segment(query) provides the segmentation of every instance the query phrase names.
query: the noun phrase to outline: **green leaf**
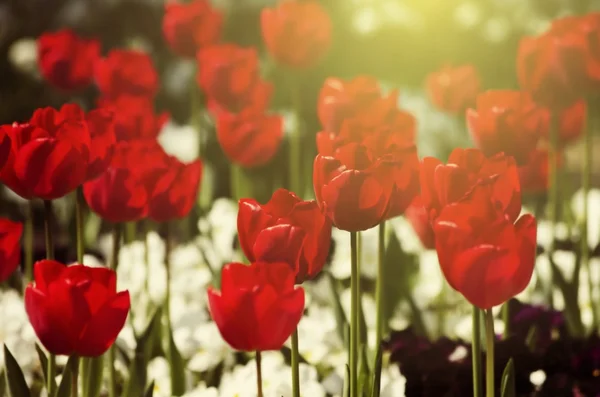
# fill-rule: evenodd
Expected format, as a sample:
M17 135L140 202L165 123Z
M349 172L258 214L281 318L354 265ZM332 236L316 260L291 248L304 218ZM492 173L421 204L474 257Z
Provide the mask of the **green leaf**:
M6 377L4 371L3 371L1 372L0 373L0 396L5 396L6 394Z
M146 386L147 378L147 364L155 347L157 339L157 335L160 331L160 320L163 312L160 307L155 312L143 333L138 337L136 337L136 344L135 355L130 365L129 370L130 376L124 388L124 397L138 397L143 394Z
M384 272L385 276L383 281L384 297L382 301L384 302L382 317L382 323L384 327L383 333L384 337L388 331L387 326L401 300L407 296L409 291L413 291L413 286L419 271L419 264L416 256L409 254L404 251L400 242L392 227L388 227L389 239L386 248L384 258Z
M379 397L380 393L380 387L382 367L382 350L381 343L379 343L377 348L373 372L373 382L371 390L371 397Z
M365 344L361 344L359 348L360 353L358 359L358 395L367 397L371 395L370 388L371 384L370 379L370 371L368 362L367 351L367 347Z
M169 362L170 367L171 389L171 394L174 396L182 396L185 392L185 372L186 370L184 361L174 341L172 331L168 325L168 333L169 341L167 358Z
M350 370L348 364L346 364L345 367L345 374L344 378L342 396L345 397L350 397Z
M10 397L30 397L30 393L22 371L19 365L5 344L4 346L5 368L5 373Z
M338 334L341 340L345 341L349 340L348 339L345 334L345 330L348 326L348 320L342 307L340 298L338 290L337 282L333 276L330 272L326 271L325 273L329 281L330 285L330 290L332 293L332 297L337 327Z
M36 346L36 352L37 352L41 367L44 381L44 384L47 384L48 363L48 359L46 355L39 345L36 342L35 348Z
M62 374L62 378L57 392L56 397L70 397L71 393L72 379L74 367L78 365L78 359L72 356L68 360L67 364ZM77 368L74 369L77 371Z
M154 380L153 380L148 387L145 392L144 397L153 397L154 387Z
M515 380L515 373L514 362L512 357L508 362L505 368L502 376L501 387L501 397L516 397Z
M104 355L97 357L86 357L82 358L82 378L83 376L82 387L83 395L87 397L95 397L99 396L104 373Z

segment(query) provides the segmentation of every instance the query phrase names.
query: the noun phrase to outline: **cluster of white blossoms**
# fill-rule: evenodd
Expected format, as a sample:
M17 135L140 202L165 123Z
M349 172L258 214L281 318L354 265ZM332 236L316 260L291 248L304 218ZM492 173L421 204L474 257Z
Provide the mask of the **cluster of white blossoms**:
M240 397L256 395L256 372L254 355L243 355L245 364L239 364L233 351L222 338L208 311L206 291L225 263L245 260L236 245L237 204L227 199L217 199L210 212L198 222L199 235L190 242L174 247L170 257L171 271L170 317L175 342L187 366L188 397ZM341 394L343 383L347 354L337 321L335 297L339 298L344 315L349 319L350 297L348 288L350 254L347 233L333 229L334 252L331 263L325 270L328 274L304 285L307 294L305 314L298 325L300 354L307 361L300 366L301 389L303 394L316 397ZM400 217L388 222L386 239L388 246L391 238L398 238L402 250L418 262L411 292L413 302L422 313L426 327L432 332L451 332L452 336L470 340L470 307L445 282L434 251L424 249L409 223ZM118 290L129 289L133 303L129 318L116 343L126 352L132 355L136 345L135 335L139 335L147 326L155 310L165 303L166 289L165 244L158 234L150 232L146 240L124 245L120 252L118 269ZM23 298L17 290L0 291L0 342L7 345L23 369L28 382L32 381L34 371L39 371L39 363L35 348L36 337L23 309ZM263 357L263 382L265 397L291 396L291 370L281 352L264 352ZM551 281L551 271L547 255L539 255L531 284L519 297L528 302L538 303L547 292L544 288L552 288L555 308L560 309L564 306L561 295ZM372 229L361 233L361 272L363 278L373 280L377 277L377 256L378 230ZM599 291L591 290L589 280L598 280L598 270L591 273L585 267L580 270L579 301L584 325L588 327L592 324L592 301L598 301ZM154 396L170 397L170 378L166 359L159 357L149 362L148 379L155 384ZM386 365L382 371L382 397L404 397L405 380L396 365ZM600 207L593 205L600 200L600 191L595 190L590 193L588 244L594 249L600 242ZM558 223L556 230L557 238L576 237L578 223L581 219L583 198L578 192L571 201L572 223ZM576 258L572 252L557 250L554 255L555 264L567 279L572 279ZM391 329L402 329L410 324L411 314L407 303L401 299L389 324ZM440 318L429 313L441 297L460 304L444 316L445 327L439 327ZM375 301L371 293L363 293L362 298L365 321L370 330L375 328ZM538 242L544 249L550 245L549 223L540 220L538 227ZM103 237L99 244L107 258L111 257L112 242L110 237ZM84 263L91 266L104 266L96 258L86 255ZM126 376L125 364L117 361L114 365ZM599 269L598 259L592 258L590 269ZM374 346L374 333L369 331L369 346ZM497 319L496 329L501 332L504 325ZM331 292L334 285L339 287L338 295ZM221 378L211 377L217 370ZM0 367L5 361L0 356ZM196 379L205 379L209 385Z

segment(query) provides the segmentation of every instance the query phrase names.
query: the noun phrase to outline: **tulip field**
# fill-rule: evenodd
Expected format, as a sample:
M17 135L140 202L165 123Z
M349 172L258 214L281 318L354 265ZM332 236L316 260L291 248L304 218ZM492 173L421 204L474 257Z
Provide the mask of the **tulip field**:
M600 397L600 164L600 3L592 0L500 1L326 0L119 0L104 2L23 0L0 5L0 68L0 318L0 397Z

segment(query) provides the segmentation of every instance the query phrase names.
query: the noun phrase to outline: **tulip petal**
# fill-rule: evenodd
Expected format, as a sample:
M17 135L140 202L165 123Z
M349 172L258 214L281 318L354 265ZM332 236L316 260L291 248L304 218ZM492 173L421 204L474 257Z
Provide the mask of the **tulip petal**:
M247 259L251 262L256 260L254 251L254 247L259 234L265 228L274 224L276 220L268 212L263 210L260 204L255 199L241 199L239 202L239 207L237 219L238 238L242 249Z
M49 307L48 296L41 291L31 286L26 287L25 296L25 308L30 322L35 331L37 336L46 349L54 354L61 355L70 355L74 350L73 339L69 329L61 327L62 321L56 318L56 313Z
M88 357L95 357L104 353L113 344L124 325L130 309L130 297L128 291L123 291L118 293L104 304L93 316L88 323L79 340L76 347L77 354Z
M49 285L57 280L61 277L63 272L66 270L66 266L61 263L54 260L42 260L35 263L33 268L34 274L35 284L35 288L43 293L47 292Z
M288 224L280 224L263 230L258 235L253 248L254 256L256 261L273 262L282 262L287 263L296 274L298 267L298 262L301 254L306 233L302 228L293 226Z
M260 329L261 343L260 341L261 350L279 350L295 330L304 312L305 298L304 290L298 287L284 295L280 295L277 299L272 302L270 308L257 318Z

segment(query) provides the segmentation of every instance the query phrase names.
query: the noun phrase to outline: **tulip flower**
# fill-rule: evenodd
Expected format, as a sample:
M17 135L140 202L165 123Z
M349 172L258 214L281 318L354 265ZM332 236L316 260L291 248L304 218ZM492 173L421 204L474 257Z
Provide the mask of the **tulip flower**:
M421 195L424 206L427 210L432 221L440 214L444 207L460 200L477 184L484 180L489 181L495 201L504 212L513 217L518 216L521 210L521 191L519 182L518 169L513 158L502 153L487 159L484 154L477 149L455 149L450 156L447 165L432 157L423 158L421 169Z
M481 309L488 309L501 304L523 291L531 279L536 258L536 221L532 215L523 215L517 221L516 216L508 216L503 209L496 204L493 185L489 183L480 183L459 201L445 206L435 221L434 226L437 253L444 276L450 285L474 305Z
M600 32L600 14L595 13L585 16L570 16L555 20L548 31L541 35L534 37L526 37L520 40L517 56L517 73L520 85L526 90L531 92L535 101L554 110L568 107L581 98L591 93L597 93L600 88L600 55L597 50L597 43Z
M8 159L11 152L12 143L10 136L3 127L0 127L0 175L2 174L2 170Z
M216 43L220 37L223 20L223 16L221 12L214 8L208 0L195 0L188 3L167 2L165 5L165 12L162 25L164 37L171 48L178 55L189 58L193 58L199 49Z
M217 291L210 286L208 290L208 299L210 312L224 340L234 349L244 351L256 351L279 350L299 324L304 308L304 289L294 286L295 273L289 263L275 263L255 262L249 266L238 263L230 263L223 267L221 278L221 290Z
M87 176L87 170L91 152L91 145L90 134L85 120L73 115L69 110L70 105L66 105L59 111L52 108L45 108L36 110L29 123L8 125L0 127L11 138L12 144L8 159L0 175L0 180L21 197L28 199L36 197L46 200L56 199L69 193L83 183Z
M336 134L338 133L344 120L351 118L356 115L359 111L368 107L381 98L381 89L378 82L375 78L368 76L360 76L348 81L336 78L327 78L324 83L320 91L317 106L317 110L318 116L324 131ZM324 154L320 150L319 153Z
M202 49L197 54L199 69L197 76L197 82L208 98L208 108L215 112L222 110L238 112L245 108L250 107L258 109L265 109L270 99L273 88L271 84L260 79L259 72L258 56L255 48L245 48L232 44L221 44Z
M202 163L199 159L189 164L184 164L174 157L168 156L165 168L158 167L151 172L153 181L152 187L148 194L149 205L148 212L148 216L153 220L157 222L163 222L171 220L184 218L188 215L196 202L202 175Z
M255 199L242 199L239 203L239 209L237 221L240 244L246 256L251 262L260 261L286 262L291 264L296 274L296 283L300 284L306 280L314 278L322 269L328 256L331 239L331 222L321 212L316 201L303 201L293 193L283 189L277 189L267 204L259 204Z
M154 97L158 90L159 81L158 76L151 58L146 54L138 51L117 49L109 52L108 56L98 61L95 68L95 77L96 83L100 91L105 98L114 99L122 95Z
M96 178L87 182L83 186L83 191L84 197L89 207L94 213L98 214L101 218L114 223L128 222L140 220L146 217L148 210L148 195L145 187L143 183L132 170L128 168L111 166Z
M587 115L587 107L585 101L576 101L573 105L562 110L559 114L559 120L558 133L559 145L564 146L572 143L580 138L584 132L584 126ZM543 137L548 140L551 138L548 135Z
M226 156L234 163L249 168L262 166L268 163L275 155L283 138L283 118L278 115L267 114L261 109L249 107L239 113L219 112L216 123L217 139Z
M47 32L42 34L38 39L38 61L41 74L49 83L64 91L74 91L87 87L93 80L94 66L100 55L100 43L94 39L89 40L78 37L75 33L70 30L64 29L54 33Z
M59 123L63 120L80 120L85 122L91 140L90 149L90 156L87 169L86 180L93 179L105 170L111 162L116 143L113 120L113 113L104 109L96 109L85 114L81 108L75 104L66 104L61 108L59 113L54 116L59 118L54 122Z
M104 109L111 111L114 115L115 131L117 141L123 141L152 139L156 139L170 116L166 111L156 115L154 108L153 99L143 96L122 95L112 100L102 97L99 101L99 106Z
M23 230L23 224L3 218L0 218L0 282L7 280L10 276L17 268L20 263L21 258L20 241Z
M468 109L466 116L471 135L477 146L488 156L503 152L514 157L519 165L527 163L530 155L536 147L540 136L547 135L549 128L549 115L547 111L534 103L530 95L524 92L504 90L496 90L483 93L477 97L477 103L475 109Z
M549 185L549 174L548 153L548 149L537 149L530 157L530 161L525 165L518 168L520 184L523 194L542 194L547 192Z
M42 260L34 265L34 282L27 286L25 293L25 308L33 329L43 345L50 353L58 355L73 355L95 357L103 354L113 344L124 325L130 308L130 299L128 291L116 292L116 273L106 268L93 268L78 264L67 266L52 260Z
M430 74L427 78L426 83L426 89L432 103L439 109L446 112L454 114L461 114L468 108L474 105L476 98L480 91L480 79L477 71L473 65L468 64L453 67L455 66L446 65L440 70Z
M423 199L419 196L417 196L405 211L404 215L411 225L419 238L424 248L429 249L435 249L435 236L430 222L429 215L423 204Z
M311 67L318 63L328 51L331 45L331 19L321 4L313 0L305 1L289 0L280 2L273 8L263 8L261 18L262 36L269 53L275 60L283 65L299 69Z

